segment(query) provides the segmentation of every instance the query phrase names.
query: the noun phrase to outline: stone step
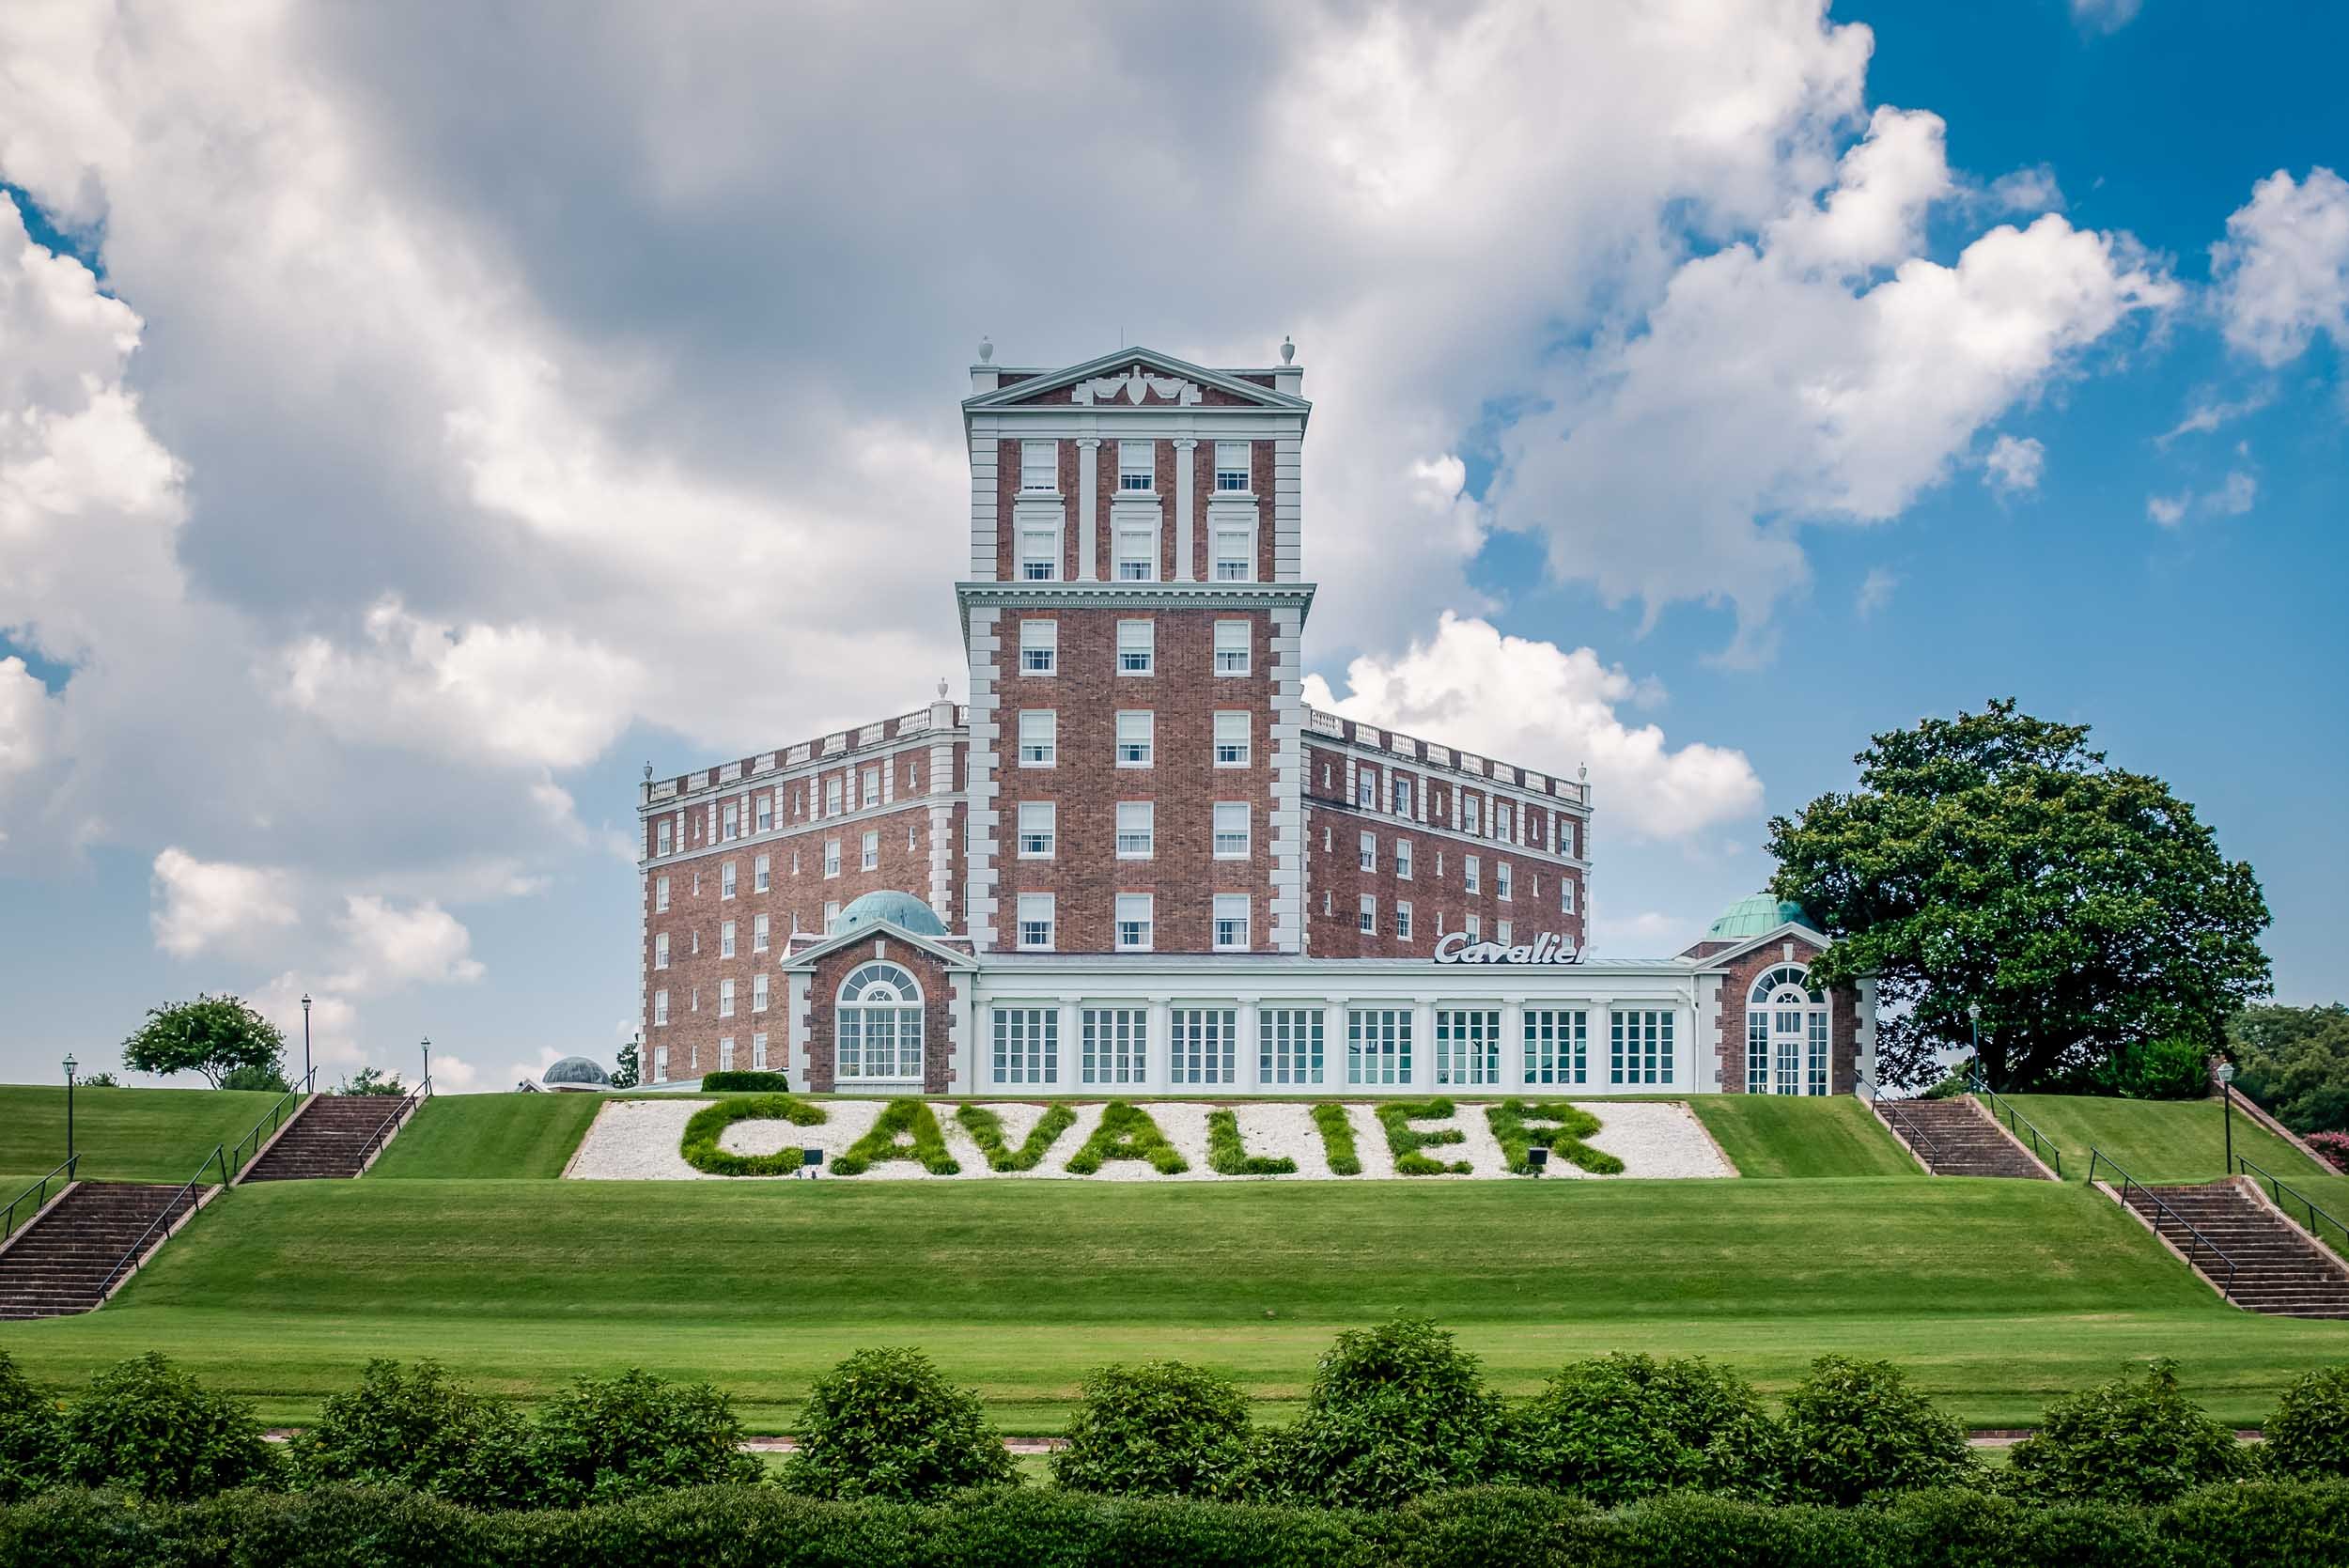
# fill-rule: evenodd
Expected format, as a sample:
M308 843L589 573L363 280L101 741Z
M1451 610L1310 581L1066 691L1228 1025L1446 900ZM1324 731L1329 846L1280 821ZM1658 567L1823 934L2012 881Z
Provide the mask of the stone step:
M102 1302L110 1286L139 1261L132 1255L143 1241L150 1251L170 1234L173 1227L197 1205L195 1196L181 1187L82 1181L48 1208L0 1254L0 1317L13 1321L89 1312Z
M2240 1307L2263 1313L2313 1317L2349 1317L2349 1273L2297 1226L2230 1180L2201 1185L2169 1184L2149 1188L2130 1187L2123 1201L2184 1253Z

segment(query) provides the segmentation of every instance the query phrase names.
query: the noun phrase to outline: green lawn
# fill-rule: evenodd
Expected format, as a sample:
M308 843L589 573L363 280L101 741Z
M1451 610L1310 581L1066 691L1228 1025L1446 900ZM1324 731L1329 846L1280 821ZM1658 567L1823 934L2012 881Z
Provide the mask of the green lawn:
M75 1148L82 1157L77 1174L89 1180L185 1181L216 1145L235 1145L280 1097L272 1093L166 1088L77 1089L73 1097ZM66 1157L66 1090L60 1085L0 1085L0 1203L5 1203Z
M2189 1389L2225 1421L2259 1421L2283 1385L2311 1365L2349 1360L2349 1325L2258 1318L2230 1310L2113 1205L2073 1186L1893 1177L1823 1181L1151 1185L1002 1182L997 1184L415 1182L298 1183L244 1188L203 1216L102 1312L0 1328L0 1343L34 1378L67 1386L116 1358L161 1347L210 1380L260 1401L268 1420L301 1421L373 1355L432 1356L498 1393L540 1398L572 1373L641 1365L731 1389L759 1430L784 1428L812 1378L855 1348L921 1344L1015 1432L1056 1430L1084 1370L1109 1360L1174 1355L1237 1376L1279 1420L1294 1409L1331 1333L1404 1310L1455 1327L1507 1393L1526 1395L1563 1361L1618 1348L1717 1357L1781 1391L1815 1355L1837 1349L1898 1359L1971 1425L2029 1424L2052 1394L2100 1380L2130 1358L2176 1356Z
M1863 1104L1852 1095L1812 1097L1756 1094L1695 1095L1687 1103L1740 1172L1746 1177L1922 1176L1924 1172Z
M388 1147L368 1174L376 1179L551 1179L559 1177L601 1105L603 1096L590 1094L550 1093L535 1094L509 1093L432 1096Z
M2217 1179L2227 1173L2221 1107L2217 1101L2141 1101L2092 1096L2022 1094L2003 1098L2062 1151L2062 1172L2067 1181L2086 1180L2092 1148L2117 1163L2137 1180L2147 1182L2193 1182ZM2304 1155L2238 1113L2232 1119L2233 1149L2289 1183L2324 1174Z

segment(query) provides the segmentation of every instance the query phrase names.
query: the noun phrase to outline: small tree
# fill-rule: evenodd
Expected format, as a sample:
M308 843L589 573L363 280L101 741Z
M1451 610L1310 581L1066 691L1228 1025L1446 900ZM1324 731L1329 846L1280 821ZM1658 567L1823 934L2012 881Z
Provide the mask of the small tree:
M282 1071L274 1065L247 1064L233 1068L222 1075L218 1086L223 1090L276 1092L282 1094L292 1087Z
M54 1479L57 1427L55 1404L23 1376L7 1351L0 1351L0 1505L12 1502L44 1487Z
M636 1041L632 1038L619 1048L610 1081L613 1089L630 1089L639 1086L641 1079L640 1050Z
M371 1065L364 1065L355 1073L340 1081L335 1093L340 1095L397 1097L405 1095L408 1092L397 1072L387 1073Z
M832 1499L874 1497L918 1502L963 1487L1018 1484L1018 1470L974 1393L954 1387L922 1353L909 1347L863 1350L846 1358L814 1385L801 1417L799 1451L785 1470L782 1483L793 1491Z
M1529 1483L1577 1493L1604 1506L1672 1490L1696 1488L1766 1499L1776 1493L1782 1467L1782 1436L1751 1387L1733 1373L1698 1358L1657 1361L1648 1356L1619 1353L1566 1366L1514 1418L1512 1467Z
M2004 1484L2018 1496L2041 1499L2094 1500L2142 1506L2164 1504L2195 1486L2242 1475L2250 1466L2232 1431L2212 1421L2180 1391L2173 1360L2154 1360L2140 1383L2125 1375L2049 1405L2037 1432L2015 1447Z
M1276 1498L1361 1508L1392 1508L1422 1493L1480 1483L1493 1472L1503 1406L1482 1383L1477 1358L1458 1349L1451 1334L1424 1319L1400 1316L1374 1328L1343 1332L1321 1358L1303 1418L1293 1427L1266 1433L1258 1441L1256 1489Z
M1788 1450L1788 1490L1792 1500L1847 1507L1879 1493L1966 1484L1977 1479L1979 1471L1961 1427L1907 1385L1902 1372L1889 1363L1832 1355L1816 1358L1808 1376L1789 1394L1783 1423Z
M1068 1490L1122 1495L1159 1495L1207 1498L1228 1495L1242 1478L1249 1458L1250 1402L1237 1388L1206 1370L1174 1361L1153 1361L1135 1366L1112 1365L1094 1371L1081 1385L1081 1402L1066 1430L1066 1445L1051 1456L1055 1484Z
M2263 1467L2272 1475L2296 1479L2349 1479L2349 1365L2336 1365L2308 1373L2285 1391L2275 1412L2265 1423L2260 1455Z
M146 1498L185 1500L234 1487L266 1484L276 1475L276 1457L248 1405L206 1388L151 1351L96 1375L86 1393L67 1406L59 1423L57 1477L70 1485L119 1487Z
M427 1491L457 1502L485 1509L526 1506L529 1500L528 1430L512 1409L451 1381L437 1363L425 1359L410 1374L390 1358L368 1361L358 1388L327 1398L317 1424L289 1447L294 1470L304 1486L331 1483L399 1486Z
M143 1026L123 1044L124 1062L131 1069L167 1077L189 1071L200 1073L217 1089L226 1074L241 1067L263 1067L281 1071L286 1041L278 1028L234 996L201 995L194 1001L151 1009Z
M540 1506L569 1507L617 1500L661 1487L754 1483L763 1479L763 1468L756 1457L739 1451L744 1432L728 1398L707 1383L677 1386L642 1370L632 1369L612 1379L578 1378L542 1411L530 1441L530 1466Z

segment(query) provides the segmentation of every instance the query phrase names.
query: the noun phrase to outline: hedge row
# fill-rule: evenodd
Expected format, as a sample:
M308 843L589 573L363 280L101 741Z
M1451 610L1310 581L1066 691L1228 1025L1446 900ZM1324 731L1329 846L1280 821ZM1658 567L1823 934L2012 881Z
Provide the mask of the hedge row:
M701 1488L571 1511L477 1513L412 1492L336 1488L294 1496L234 1491L194 1503L141 1505L107 1493L56 1492L0 1512L0 1562L96 1568L699 1568L706 1564L796 1568L1662 1568L1767 1563L1804 1568L1965 1568L2060 1563L2080 1568L2316 1568L2349 1564L2349 1484L2263 1483L2203 1489L2159 1509L2076 1504L2038 1507L1963 1490L1909 1495L1881 1509L1772 1507L1681 1493L1607 1512L1552 1494L1498 1489L1449 1493L1386 1514L1027 1492L965 1493L945 1503L827 1502L760 1488Z

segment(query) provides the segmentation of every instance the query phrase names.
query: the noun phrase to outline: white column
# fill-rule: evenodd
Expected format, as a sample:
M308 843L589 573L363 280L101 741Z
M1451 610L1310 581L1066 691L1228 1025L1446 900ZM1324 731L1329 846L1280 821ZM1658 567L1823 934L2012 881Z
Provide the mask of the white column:
M1175 507L1176 513L1174 582L1193 581L1193 453L1198 442L1194 438L1179 437L1172 442L1175 458Z
M1501 1058L1499 1079L1501 1083L1526 1087L1523 1021L1525 1004L1522 997L1512 997L1503 1001L1501 1008L1501 1030L1500 1048Z
M1170 1089L1171 1038L1171 1004L1168 997L1155 996L1147 999L1148 1014L1147 1070L1145 1076L1145 1091L1151 1094L1166 1094Z
M1059 1003L1059 1057L1053 1093L1067 1094L1077 1091L1081 1064L1081 1021L1079 999L1064 997Z
M1236 1011L1236 1088L1241 1092L1253 1094L1261 1090L1261 1063L1257 1052L1259 1000L1252 998L1240 1001Z
M1078 508L1078 578L1084 581L1096 581L1097 573L1096 540L1097 515L1097 467L1100 440L1097 437L1080 437L1076 442L1080 461Z
M1431 1094L1435 1088L1435 1004L1432 999L1419 998L1413 1003L1413 1048L1411 1086L1420 1094Z

